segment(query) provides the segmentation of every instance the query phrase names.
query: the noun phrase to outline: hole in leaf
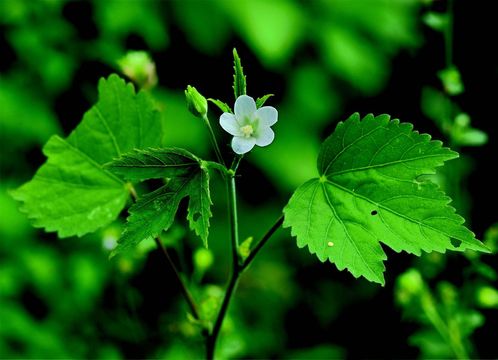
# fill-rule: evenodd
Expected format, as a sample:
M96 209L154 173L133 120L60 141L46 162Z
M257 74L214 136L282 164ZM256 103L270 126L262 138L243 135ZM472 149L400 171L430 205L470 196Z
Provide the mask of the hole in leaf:
M376 210L372 210L371 213L372 216L374 216L378 214L378 211Z
M457 239L451 238L450 243L451 241L452 246L454 246L456 248L460 247L460 246L462 243L462 241Z
M194 213L193 217L193 221L196 222L197 222L197 221L201 216L202 215L198 212Z

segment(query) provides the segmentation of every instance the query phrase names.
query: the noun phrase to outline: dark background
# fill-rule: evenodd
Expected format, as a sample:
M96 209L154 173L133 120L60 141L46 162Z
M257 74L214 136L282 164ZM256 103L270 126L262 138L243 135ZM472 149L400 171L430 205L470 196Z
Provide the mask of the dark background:
M324 343L331 343L343 349L342 355L351 358L414 358L421 353L406 340L421 326L417 322L407 321L393 297L397 277L414 263L411 256L384 249L388 255L385 288L354 279L348 272L338 272L333 265L320 263L304 250L298 250L287 231L281 231L279 239L267 246L268 258L276 257L292 268L290 277L299 295L282 307L277 330L286 334L272 350L255 350L249 345L235 356L281 358L285 351L312 347ZM498 152L495 107L497 99L498 63L494 49L498 29L490 1L454 1L454 62L462 74L466 92L453 99L472 117L472 126L487 133L490 139L485 146L461 148L461 152L472 166L468 174L454 173L469 201L468 222L478 238L483 238L486 231L496 220L497 187L494 172ZM290 75L300 64L320 62L319 49L307 41L297 47L291 58L279 70L265 64L246 39L237 32L231 32L214 53L207 53L191 43L182 25L176 21L178 3L162 2L158 5L165 15L169 43L165 48L153 49L141 35L132 32L123 37L123 50L148 50L156 64L160 87L179 93L190 83L207 95L232 102L231 75L231 49L237 48L248 78L248 90L256 96L270 92L276 93L269 102L276 107L285 101ZM157 314L175 314L178 310L179 289L172 285L164 288L163 283L174 284L173 274L164 266L162 255L153 249L133 271L120 280L114 264L104 266L109 273L100 295L87 315L92 325L88 330L71 326L72 336L90 344L112 343L124 358L154 357L156 348L173 343L159 330L161 321ZM417 48L400 48L389 60L387 81L378 91L363 91L332 73L324 74L340 95L341 106L320 129L321 140L330 134L336 123L354 112L384 114L415 124L415 128L447 143L445 136L422 111L420 106L422 89L427 86L442 89L436 73L445 66L443 35L418 21L417 28L423 40ZM117 71L110 62L83 55L85 46L102 37L100 25L95 21L94 3L70 1L62 5L61 17L74 27L78 42L69 47L79 60L67 87L49 97L55 117L66 135L77 126L83 114L94 102L97 80ZM292 194L287 185L275 184L258 158L242 164L239 188L246 217L252 218L254 208L273 202L270 219ZM12 154L7 148L2 155L2 179L15 178L15 182L26 181L45 160L37 142L17 147ZM105 322L112 322L113 318L99 319L101 314L123 306L121 297L131 295L128 286L141 298L134 312L145 332L138 339L128 338ZM485 326L477 329L472 339L479 358L497 357L496 345L493 341L498 325L496 310L484 308ZM29 281L14 298L37 321L43 322L52 315L51 304ZM0 27L0 74L8 74L21 68L23 61L11 43L9 32L18 25L4 22ZM448 256L443 270L427 282L431 285L444 280L463 288L467 280L462 270L469 265L468 259L460 255ZM55 235L36 231L35 240L56 249L58 256L65 256L76 250L68 242L55 239ZM22 340L8 340L8 333L6 337L10 356L31 357ZM234 302L246 303L249 295L258 298L258 290L243 284ZM202 283L216 282L223 285L225 268L207 274ZM440 1L429 7L420 6L415 15L420 17L429 10L445 11L447 3ZM86 357L102 357L101 353L90 347L77 353ZM22 85L33 91L39 86L35 75ZM261 312L272 312L277 305L270 303L265 310L264 296L258 306ZM323 319L316 306L332 311L328 321ZM250 305L235 305L235 311L249 311ZM247 314L237 326L252 321ZM487 257L484 262L496 268L496 263ZM192 271L192 263L186 260L186 272ZM190 245L185 251L188 259L193 250ZM6 156L13 156L17 161L5 161ZM290 113L281 111L280 126L285 122L281 115ZM177 260L184 254L173 252ZM9 253L4 250L1 254L5 259ZM228 156L230 150L227 146L223 151ZM84 243L75 248L91 246ZM303 8L313 7L302 3Z

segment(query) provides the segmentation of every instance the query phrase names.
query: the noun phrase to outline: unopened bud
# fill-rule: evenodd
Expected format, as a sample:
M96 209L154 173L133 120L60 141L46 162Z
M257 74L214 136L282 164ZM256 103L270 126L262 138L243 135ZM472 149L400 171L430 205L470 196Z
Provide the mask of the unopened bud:
M143 51L130 51L125 56L118 60L118 64L122 72L137 84L140 88L147 89L153 88L157 83L157 77L155 64L150 57L149 54Z
M185 93L187 104L187 108L194 116L199 117L203 117L207 114L208 106L206 98L199 93L194 87L188 85L186 91L185 89Z

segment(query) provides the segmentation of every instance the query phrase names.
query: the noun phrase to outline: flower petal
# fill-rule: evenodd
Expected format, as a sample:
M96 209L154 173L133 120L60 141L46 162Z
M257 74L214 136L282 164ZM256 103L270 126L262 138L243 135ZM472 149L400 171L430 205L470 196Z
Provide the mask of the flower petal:
M241 95L236 99L234 107L235 112L235 116L238 120L242 120L245 117L252 117L252 116L256 111L256 105L254 100L252 97L245 95Z
M259 132L256 137L256 145L263 147L268 145L272 143L274 139L275 135L272 129L269 127L263 126L265 127L261 127Z
M247 138L243 137L237 137L237 136L232 139L232 148L236 154L244 154L248 152L253 148L256 143L256 139L252 137Z
M219 122L221 126L225 131L234 136L241 136L243 135L238 124L234 115L229 113L223 113L220 117Z
M256 117L260 118L260 123L263 125L267 126L271 126L275 124L277 122L278 118L278 111L273 107L269 106L265 106L260 108L256 110Z

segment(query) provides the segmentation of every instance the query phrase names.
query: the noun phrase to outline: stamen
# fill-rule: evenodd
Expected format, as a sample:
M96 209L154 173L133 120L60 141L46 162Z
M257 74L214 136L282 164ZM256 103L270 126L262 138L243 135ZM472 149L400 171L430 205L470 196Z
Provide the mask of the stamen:
M253 125L246 125L240 128L240 129L242 132L244 136L244 137L248 138L253 134L254 130L252 126Z

